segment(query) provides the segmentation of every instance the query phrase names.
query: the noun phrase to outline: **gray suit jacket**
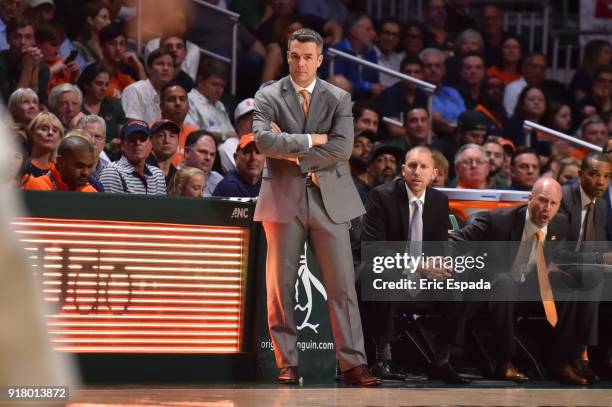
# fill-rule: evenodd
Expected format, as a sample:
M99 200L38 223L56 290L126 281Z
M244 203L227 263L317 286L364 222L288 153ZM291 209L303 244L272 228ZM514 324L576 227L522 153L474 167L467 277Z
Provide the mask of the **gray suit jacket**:
M305 175L309 172L316 173L320 186L322 198L326 211L333 222L343 223L362 215L365 211L351 177L348 162L352 151L354 135L350 94L318 78L310 100L310 109L307 119L305 119L296 93L288 76L256 92L253 128L258 150L267 157L258 201L255 212L255 221L288 222L296 216L305 192ZM326 144L309 148L307 135L315 133L328 134L329 138ZM271 121L278 124L283 133L275 133L271 131ZM299 165L285 158L294 157L299 158Z

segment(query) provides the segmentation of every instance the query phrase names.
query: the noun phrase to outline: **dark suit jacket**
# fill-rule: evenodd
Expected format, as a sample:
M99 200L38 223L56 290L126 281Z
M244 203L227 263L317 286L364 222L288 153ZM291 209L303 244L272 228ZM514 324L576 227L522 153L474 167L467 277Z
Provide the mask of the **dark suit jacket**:
M581 214L582 206L580 188L579 182L572 185L565 185L563 188L563 197L560 210L568 219L570 226L568 236L568 240L574 241L578 241L581 227ZM608 210L606 202L602 199L596 199L594 211L595 232L596 240L601 241L607 240L606 233L606 223L609 221L608 216Z
M368 193L365 206L367 211L362 220L362 241L409 241L410 222L409 201L404 179L392 182L388 182L373 189ZM425 193L425 203L423 209L423 241L448 241L449 219L448 198L444 193L428 187Z
M484 212L475 218L473 222L451 235L451 246L459 247L461 242L517 242L521 241L524 227L527 205L517 207L497 209L489 212ZM509 272L519 249L517 245L499 245L494 246L494 254L488 253L486 272ZM565 241L568 233L568 222L563 214L558 213L548 225L546 241ZM556 259L555 248L545 244L545 255L548 261Z
M577 242L579 238L581 225L581 214L582 206L580 188L579 182L572 185L565 185L563 188L563 197L560 210L568 219L569 223L568 240ZM602 199L597 199L595 203L594 214L595 231L596 241L608 241L607 236L606 223L609 222L608 210L606 202ZM596 264L601 262L601 257L593 253L582 253L582 262L587 263Z
M608 214L606 227L607 231L607 239L608 241L612 241L612 202L610 198L609 190L604 194L604 198L607 204Z

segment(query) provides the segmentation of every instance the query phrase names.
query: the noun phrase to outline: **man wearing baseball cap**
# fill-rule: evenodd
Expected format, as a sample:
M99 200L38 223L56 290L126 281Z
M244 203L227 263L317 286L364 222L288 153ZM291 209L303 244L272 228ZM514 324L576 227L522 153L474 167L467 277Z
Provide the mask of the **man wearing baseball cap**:
M403 151L398 147L390 145L380 144L374 148L371 152L368 165L368 184L370 189L389 181L393 181L398 175L398 171L399 167L402 163L403 157Z
M162 170L165 176L167 191L170 191L173 184L177 169L173 164L173 159L178 150L179 142L179 137L181 130L180 126L174 122L166 119L160 119L152 124L151 129L152 152L147 159L147 164L155 166Z
M234 111L234 127L238 137L229 137L218 147L218 151L221 167L224 174L229 174L236 166L234 156L239 143L240 138L244 135L252 132L252 126L254 106L254 98L247 98L240 102L236 107Z
M255 143L255 139L253 134L246 134L241 137L235 154L236 169L229 172L227 176L219 183L212 196L227 197L248 197L253 198L258 196L261 184L262 174L265 161L265 157L258 150Z
M121 147L123 154L120 160L112 163L103 170L100 176L100 182L104 185L105 192L115 193L158 195L166 195L166 186L164 174L158 167L145 163L152 149L150 129L146 122L139 120L130 120L123 127L121 133Z

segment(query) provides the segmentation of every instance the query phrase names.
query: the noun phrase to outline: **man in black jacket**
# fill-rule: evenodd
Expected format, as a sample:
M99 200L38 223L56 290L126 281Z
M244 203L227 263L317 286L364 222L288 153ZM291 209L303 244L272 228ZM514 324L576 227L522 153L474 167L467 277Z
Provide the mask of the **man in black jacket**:
M363 218L362 241L399 241L444 242L448 241L449 218L448 199L444 193L428 187L436 174L431 150L426 147L415 147L407 153L402 170L403 179L386 183L375 188L369 192L365 203L366 213ZM450 350L461 334L464 321L464 309L461 305L450 302L438 303L443 315L440 333L437 338L433 365L428 376L432 379L441 379L449 383L466 384L470 381L457 373L449 362ZM383 378L392 378L388 362L390 355L388 345L393 333L394 302L377 302L362 302L365 336L367 341L375 340L376 346L376 362L373 372ZM440 280L451 276L446 270L422 270L421 275L427 278ZM418 295L428 295L422 292Z
M453 242L503 242L503 250L498 250L493 257L489 254L485 270L491 283L491 287L488 306L491 314L491 329L496 345L496 376L500 379L522 382L528 378L510 362L515 350L515 313L518 305L527 306L531 304L536 309L543 310L553 330L553 339L547 348L554 354L556 374L563 383L578 385L588 385L588 380L580 374L574 364L584 332L592 332L595 316L582 313L575 296L576 292L568 288L574 283L573 277L553 266L551 262L574 262L573 251L561 250L557 244L566 240L569 230L569 224L564 214L557 214L561 203L562 193L560 185L552 178L542 178L535 183L530 196L528 205L494 210L477 217L472 223L450 237ZM516 299L526 297L533 302L517 302ZM510 242L521 242L520 247Z
M605 264L612 264L612 253L607 238L607 223L610 217L604 196L608 193L609 180L612 176L612 165L605 154L595 152L591 152L584 157L579 174L579 179L576 184L563 186L563 197L560 211L568 218L570 226L568 240L576 243L575 249L579 254L582 266L567 270L580 276L582 301L577 304L590 315L594 315L594 323L590 332L585 332L583 345L579 356L574 363L579 371L591 382L598 380L591 369L588 359L587 347L597 345L598 329L599 300L601 296L603 273ZM604 303L605 307L609 307L609 303Z

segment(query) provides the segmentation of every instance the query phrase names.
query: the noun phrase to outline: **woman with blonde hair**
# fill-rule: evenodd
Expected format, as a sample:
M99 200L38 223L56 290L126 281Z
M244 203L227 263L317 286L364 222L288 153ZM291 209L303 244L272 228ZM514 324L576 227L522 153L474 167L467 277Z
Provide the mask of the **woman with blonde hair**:
M202 197L204 188L206 187L206 179L202 170L192 167L184 167L177 171L171 190L171 195L176 196L198 197Z
M16 124L22 124L26 126L29 125L30 121L40 112L39 98L36 92L29 88L19 88L14 91L9 98L7 106L12 117Z
M54 114L47 112L41 112L31 121L28 127L28 140L30 153L29 166L31 176L36 177L44 175L48 172L55 160L59 144L64 135L64 128L60 121Z

